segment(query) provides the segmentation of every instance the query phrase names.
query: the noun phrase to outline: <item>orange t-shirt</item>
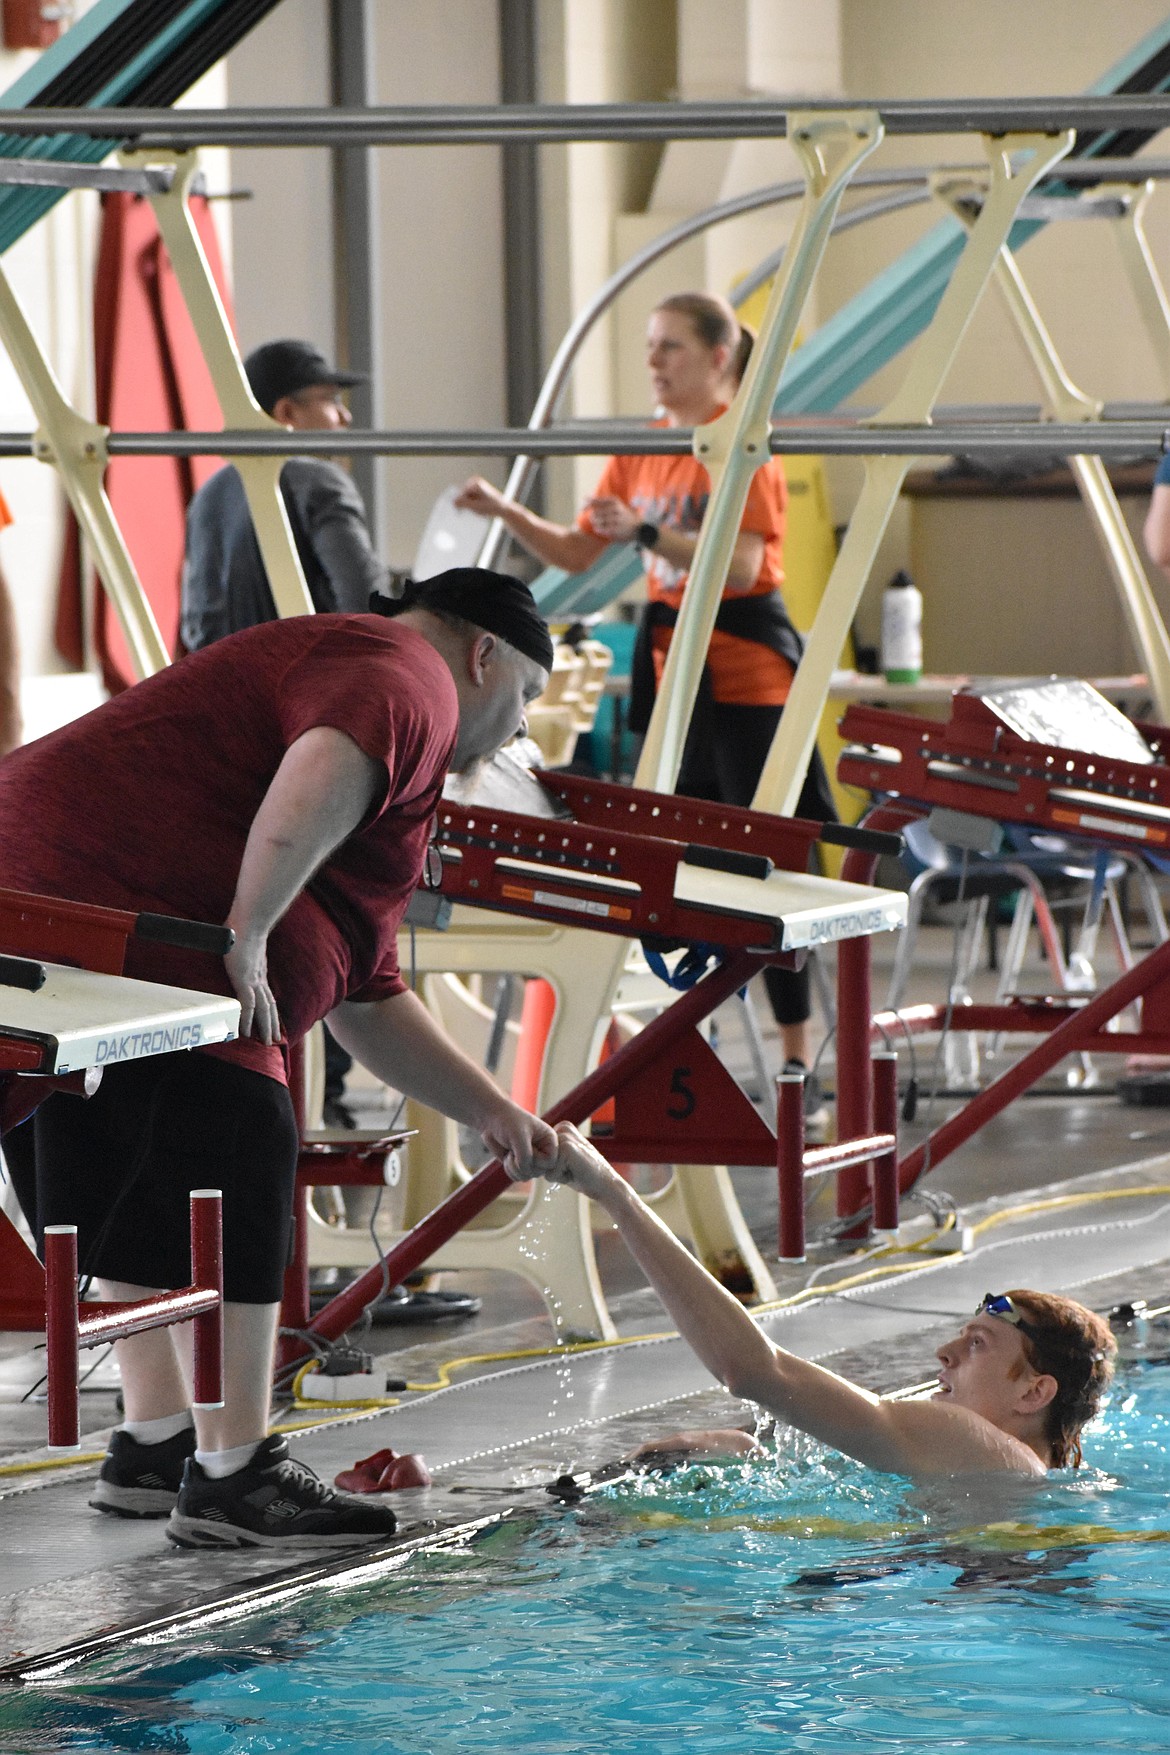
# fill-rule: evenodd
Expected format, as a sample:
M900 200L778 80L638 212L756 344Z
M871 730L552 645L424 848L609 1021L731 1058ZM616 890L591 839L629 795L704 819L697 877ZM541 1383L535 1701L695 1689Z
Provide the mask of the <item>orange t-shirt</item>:
M0 530L14 522L13 518L6 500L2 492L0 492Z
M608 460L595 491L598 497L614 495L635 510L641 520L697 536L708 501L711 482L707 470L693 455L620 456ZM782 705L787 699L794 672L789 662L765 645L714 629L706 658L714 700L727 704ZM765 595L783 583L782 555L786 516L787 490L781 462L773 457L753 474L740 531L764 537L764 552L760 572L750 591L732 596ZM655 552L644 554L649 597L678 609L688 575ZM658 627L653 634L656 673L660 681L673 630ZM596 536L587 508L578 516L578 527Z

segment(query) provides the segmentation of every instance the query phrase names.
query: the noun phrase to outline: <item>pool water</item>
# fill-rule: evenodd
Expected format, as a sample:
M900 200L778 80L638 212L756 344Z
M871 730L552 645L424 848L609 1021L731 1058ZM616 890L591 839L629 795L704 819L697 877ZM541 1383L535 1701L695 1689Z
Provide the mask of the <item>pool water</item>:
M0 1698L0 1750L172 1750L198 1755L250 1755L257 1751L425 1755L518 1749L526 1755L655 1755L684 1743L688 1755L759 1749L830 1752L947 1750L993 1755L1123 1750L1129 1755L1170 1749L1170 1369L1129 1367L1086 1445L1094 1466L1031 1490L1008 1486L993 1505L961 1494L953 1506L784 1433L766 1463L695 1464L668 1477L616 1483L569 1509L506 1521L469 1548L420 1555L401 1572L357 1588L340 1585L285 1607L94 1662L50 1688L14 1690Z

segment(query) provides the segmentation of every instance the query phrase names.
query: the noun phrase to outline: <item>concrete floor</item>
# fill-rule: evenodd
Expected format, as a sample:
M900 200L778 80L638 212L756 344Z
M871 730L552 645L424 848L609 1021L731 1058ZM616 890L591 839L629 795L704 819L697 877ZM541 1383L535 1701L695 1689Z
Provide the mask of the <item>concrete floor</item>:
M522 1494L599 1444L613 1451L671 1416L671 1403L684 1396L687 1423L713 1415L726 1422L729 1407L679 1342L645 1355L648 1377L623 1362L629 1382L617 1393L613 1367L586 1379L560 1365L480 1368L483 1373L507 1371L507 1390L462 1376L457 1390L405 1397L403 1407L363 1422L355 1434L343 1424L297 1440L297 1453L326 1475L383 1445L425 1451L440 1487L403 1498L403 1522L412 1529L490 1513L495 1493ZM187 1555L168 1550L157 1525L100 1518L85 1508L94 1466L0 1479L0 1552L6 1556L0 1595L0 1662L154 1613L170 1613L192 1597L212 1597L272 1575L272 1557L248 1553ZM1055 1082L1042 1094L1025 1098L923 1180L927 1192L984 1215L1026 1190L1170 1183L1170 1110L1125 1108L1109 1090L1117 1067L1102 1058L1095 1087ZM929 1326L941 1312L959 1314L987 1288L966 1286L967 1269L958 1261L941 1280L902 1279L900 1299L876 1297L864 1323L857 1303L828 1302L798 1333L784 1312L784 1339L813 1356L852 1357L863 1341L883 1339L878 1386L889 1389L914 1377L910 1353L929 1369ZM553 1336L541 1299L513 1276L484 1273L458 1275L458 1285L484 1298L479 1318L422 1331L377 1327L363 1341L393 1371L415 1382L430 1380L441 1363L470 1354L548 1346ZM1169 1196L1124 1204L1129 1217L1089 1244L1087 1227L1049 1224L1053 1286L1115 1274L1101 1292L1133 1286L1126 1262L1140 1263L1145 1276L1170 1253L1159 1216ZM44 1443L44 1403L18 1399L39 1369L27 1336L0 1336L0 1454L11 1463ZM600 1235L597 1258L607 1297L623 1336L660 1332L668 1326L616 1237ZM766 1255L774 1256L774 1179L757 1171L737 1171L734 1179L745 1213ZM940 997L951 961L951 935L937 925L923 933L911 999ZM82 1395L83 1444L98 1450L116 1417L115 1384L107 1365ZM809 1269L780 1271L782 1293L795 1289L811 1271L829 1279L849 1250L828 1238L811 1248ZM1025 1252L1012 1280L1005 1256L997 1283L1041 1283L1029 1264L1030 1223L994 1235ZM927 1094L934 1082L929 1041L919 1050L918 1083ZM811 1237L831 1214L823 1198L810 1209ZM730 1065L743 1058L729 1021L723 1044ZM940 1093L932 1111L936 1124L957 1100ZM366 1122L379 1098L355 1088ZM907 1141L921 1133L931 1107L925 1099ZM765 1027L766 1051L776 1060L775 1033ZM879 942L877 966L887 963L890 947ZM821 1068L831 1084L831 1055ZM898 1306L897 1320L878 1314Z

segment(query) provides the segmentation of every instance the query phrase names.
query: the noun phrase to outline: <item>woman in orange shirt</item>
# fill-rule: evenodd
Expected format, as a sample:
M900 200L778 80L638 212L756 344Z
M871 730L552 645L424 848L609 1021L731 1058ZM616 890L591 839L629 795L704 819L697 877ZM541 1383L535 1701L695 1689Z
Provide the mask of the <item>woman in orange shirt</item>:
M803 648L780 598L787 493L781 463L772 457L755 472L737 538L678 777L679 793L736 805L750 804ZM691 456L616 456L607 461L596 489L572 528L556 524L511 501L479 476L466 482L456 505L501 519L510 533L545 564L580 573L612 542L636 542L643 552L649 597L635 654L629 721L632 730L646 730L711 487L705 466ZM746 365L753 340L724 300L704 293L688 292L665 298L649 317L647 363L662 426L693 427L707 423L726 409ZM787 1070L810 1066L809 989L807 971L767 970L764 975L780 1032ZM824 820L835 813L818 759L802 794L798 814ZM809 1108L819 1109L810 1080Z

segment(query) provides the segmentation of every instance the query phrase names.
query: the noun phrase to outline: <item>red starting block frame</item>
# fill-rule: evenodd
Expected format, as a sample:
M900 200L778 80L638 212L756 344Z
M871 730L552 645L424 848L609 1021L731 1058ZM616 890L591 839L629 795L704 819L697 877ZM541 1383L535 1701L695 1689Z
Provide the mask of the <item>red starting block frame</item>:
M846 784L892 796L863 816L864 828L896 832L938 807L1059 834L1093 846L1120 846L1131 852L1170 850L1170 728L1141 723L1135 725L1153 759L1145 762L1078 751L1018 736L976 695L957 693L947 723L860 705L850 705L838 725L847 745L838 762L838 776ZM1092 997L1013 998L999 1005L963 1006L962 1029L1040 1035L1044 1039L937 1128L898 1164L898 1187L903 1193L1071 1053L1170 1054L1170 940ZM875 1015L872 1010L869 941L842 941L838 951L837 1101L839 1129L862 1132L873 1124L874 1095L870 1071L870 1045L895 1033L923 1034L943 1027L947 1005L920 1005ZM848 1172L837 1180L837 1212L844 1218L861 1212L867 1193L864 1183ZM841 876L861 884L871 880L877 860L861 847L846 853ZM1109 1021L1137 1002L1142 1023L1138 1032L1109 1032Z
M195 1405L222 1406L222 1222L219 1190L192 1193L192 1286L133 1303L88 1303L79 1310L76 1226L46 1226L44 1269L6 1215L0 1213L0 1327L11 1331L46 1332L50 1449L78 1449L78 1350L177 1322L195 1322ZM0 952L6 978L35 992L45 978L40 959L109 976L122 976L129 942L135 938L223 956L234 939L227 928L147 913L138 913L0 888ZM83 1099L95 1090L101 1074L93 1068L54 1075L51 1045L0 1022L0 1127L5 1131L23 1121L54 1091L68 1091Z
M221 1190L201 1189L190 1193L192 1285L135 1302L86 1302L82 1316L78 1304L77 1226L47 1225L44 1232L46 1298L45 1304L49 1451L79 1450L79 1349L99 1346L160 1327L190 1320L193 1324L194 1358L194 1408L211 1409L223 1407L223 1259Z
M543 1119L584 1123L612 1099L613 1130L593 1129L592 1140L615 1162L760 1165L781 1172L781 1151L800 1161L799 1175L824 1173L816 1152L805 1154L802 1107L798 1149L791 1115L780 1143L697 1030L697 1025L766 965L799 966L805 951L782 950L780 920L676 898L675 883L682 865L764 879L774 870L803 873L816 840L863 848L873 856L900 849L900 840L877 830L791 818L556 773L535 775L543 792L570 816L538 816L488 805L463 806L445 800L437 813L435 843L443 863L441 894L464 904L618 935L717 945L727 958L552 1107ZM285 1278L285 1326L324 1343L338 1339L389 1284L400 1283L511 1185L501 1164L493 1161L429 1214L381 1260L308 1319L307 1273L299 1269ZM897 1152L893 1130L877 1135L872 1125L827 1151L867 1179L875 1159L886 1165ZM311 1182L381 1181L378 1144L345 1175L342 1157L300 1161L301 1203ZM281 1344L282 1368L300 1360L304 1341L290 1334ZM881 1209L887 1213L892 1184L885 1171ZM301 1204L297 1229L306 1228Z
M724 947L774 948L775 924L760 918L723 916L716 935L704 910L674 898L677 867L689 859L758 877L773 867L803 873L813 844L838 827L556 773L533 776L552 802L572 812L566 819L444 801L438 812L435 841L443 861L442 894L460 903L627 937L657 936L681 941L714 938Z
M592 1132L594 1142L613 1162L730 1163L774 1168L781 1188L781 1255L803 1258L803 1178L849 1165L855 1178L875 1175L875 1209L889 1229L897 1226L896 1065L881 1075L888 1129L805 1152L802 1092L791 1082L781 1082L778 1132L774 1135L697 1030L698 1024L777 956L736 950L546 1112L545 1121L583 1123L611 1098L614 1103L613 1133ZM388 1285L400 1283L512 1184L501 1162L493 1160L422 1220L375 1265L342 1290L306 1326L307 1334L323 1343L337 1340ZM290 1338L282 1364L301 1358ZM337 1180L329 1170L316 1179Z

